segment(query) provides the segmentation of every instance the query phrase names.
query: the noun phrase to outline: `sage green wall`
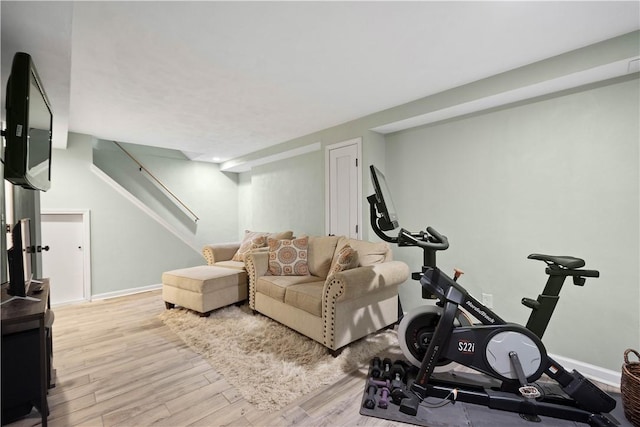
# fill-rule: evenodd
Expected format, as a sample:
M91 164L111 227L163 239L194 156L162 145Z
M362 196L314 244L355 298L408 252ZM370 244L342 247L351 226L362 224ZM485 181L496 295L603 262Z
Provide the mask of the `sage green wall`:
M86 135L69 134L68 147L64 150L55 149L53 153L52 170L52 188L47 192L41 194L41 210L89 209L91 213L91 242L92 296L113 293L125 293L130 290L160 283L162 271L203 264L204 260L201 255L150 218L114 189L91 171L94 138ZM153 161L147 157L147 162L151 168L163 169L160 175L170 187L174 186L191 203L196 194L201 194L203 204L210 204L218 216L208 215L199 226L205 231L197 238L203 242L218 242L228 240L237 240L237 205L235 197L235 177L230 181L231 195L222 195L231 198L232 202L228 203L223 197L216 198L217 186L228 177L210 178L218 173L216 165L205 165L194 162L174 162L169 159L157 159ZM215 228L218 218L226 220L231 217L231 222L218 232Z
M639 289L639 144L640 138L639 79L619 79L610 84L441 124L412 129L387 136L386 174L402 226L415 231L430 225L450 238L451 249L438 255L439 267L451 273L455 266L464 270L463 285L478 298L483 292L492 294L496 311L506 320L525 323L530 311L519 303L522 297L536 298L546 279L543 263L525 259L531 252L577 256L586 259L586 267L599 270L602 277L588 280L583 288L567 283L544 340L549 352L618 371L624 349L640 347ZM420 303L418 286L410 281L401 287L401 300L407 309ZM395 255L415 268L421 264L422 252L414 248L397 248Z
M324 195L324 152L316 151L254 168L251 173L251 195L252 217L251 222L253 230L275 231L292 230L295 235L324 235L324 206L320 195Z

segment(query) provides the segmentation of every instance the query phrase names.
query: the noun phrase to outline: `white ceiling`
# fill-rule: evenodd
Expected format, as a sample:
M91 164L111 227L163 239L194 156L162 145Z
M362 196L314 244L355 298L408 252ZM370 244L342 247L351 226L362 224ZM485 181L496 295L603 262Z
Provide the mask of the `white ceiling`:
M3 91L14 51L31 52L54 108L54 145L66 146L66 129L106 139L183 150L191 159L224 161L435 93L639 29L640 25L640 2L450 2L163 2L2 2L2 85Z

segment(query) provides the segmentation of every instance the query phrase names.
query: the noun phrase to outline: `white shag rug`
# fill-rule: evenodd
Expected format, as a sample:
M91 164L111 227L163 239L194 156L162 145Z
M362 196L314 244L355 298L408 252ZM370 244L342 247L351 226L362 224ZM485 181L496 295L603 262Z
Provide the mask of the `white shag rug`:
M267 412L277 411L299 397L325 385L332 384L346 374L368 364L371 359L392 346L398 346L396 331L387 330L370 335L349 345L336 359L330 355L326 347L260 314L252 314L247 305L239 307L231 306L214 311L209 317L199 317L196 313L180 308L164 311L160 316L161 320L197 353L208 359L212 366L254 406Z

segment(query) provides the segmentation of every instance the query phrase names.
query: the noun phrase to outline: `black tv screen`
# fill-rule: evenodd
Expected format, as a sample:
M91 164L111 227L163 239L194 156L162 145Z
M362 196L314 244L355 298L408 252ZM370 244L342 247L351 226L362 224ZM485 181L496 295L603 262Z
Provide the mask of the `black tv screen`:
M13 228L11 234L12 247L8 249L8 262L10 281L8 291L9 295L24 297L27 295L32 278L31 261L31 257L30 220L28 219L21 219Z
M395 208L393 204L389 190L384 176L374 165L370 165L370 169L372 181L374 187L376 199L376 210L380 216L377 222L380 229L384 231L389 231L397 228L399 224Z
M7 127L5 131L5 178L12 183L27 188L36 190L47 191L50 187L51 169L52 126L53 120L51 106L31 56L22 52L17 52L14 56L6 93L6 119Z

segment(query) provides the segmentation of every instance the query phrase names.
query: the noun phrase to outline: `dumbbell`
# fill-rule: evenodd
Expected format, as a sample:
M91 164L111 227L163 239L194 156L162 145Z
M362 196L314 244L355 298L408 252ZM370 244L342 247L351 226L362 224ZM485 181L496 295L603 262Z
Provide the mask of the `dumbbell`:
M390 367L389 371L390 373L390 377L393 381L398 375L401 381L403 381L406 374L407 366L407 365L404 361L400 360L396 360L394 364Z
M378 403L378 407L382 409L387 409L388 407L388 402L389 390L387 387L383 387L381 391L381 398Z
M383 369L381 377L385 380L390 379L390 371L392 364L391 360L388 358L384 358L382 364L382 369Z
M401 360L396 360L396 361L389 370L392 376L391 385L391 398L394 404L399 404L404 398L408 397L406 391L410 388L405 386L404 381L408 374L411 370L408 364Z
M394 404L400 404L401 400L406 397L405 389L404 384L398 373L396 373L396 378L391 381L391 398Z
M379 378L381 374L381 361L379 357L374 357L371 363L371 376L374 378Z
M391 386L391 382L388 380L383 380L379 379L369 378L368 384L369 383L370 385L374 385L378 387L383 387L390 388Z
M369 384L367 391L367 396L364 402L363 406L368 409L374 409L376 405L375 398L375 397L377 393L377 386L373 384Z

